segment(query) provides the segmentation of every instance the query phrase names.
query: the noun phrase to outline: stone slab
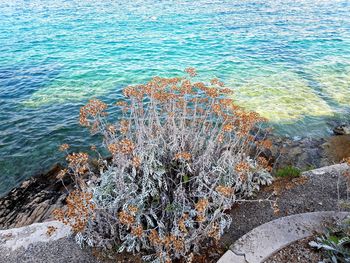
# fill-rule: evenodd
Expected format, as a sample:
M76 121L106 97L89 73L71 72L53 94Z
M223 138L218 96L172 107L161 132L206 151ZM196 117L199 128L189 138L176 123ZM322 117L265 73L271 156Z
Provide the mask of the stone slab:
M0 230L0 263L72 263L97 263L99 262L92 254L91 250L87 249L81 249L70 235L70 228L57 221L48 221L50 222L38 223L23 227L4 230ZM49 226L55 227L55 229L50 236L47 232Z
M0 230L0 246L13 250L17 249L21 247L27 248L31 244L42 242L48 242L57 240L69 236L70 232L70 228L61 223L57 221L51 221L47 222L41 223L36 223L28 226L17 228L10 229L6 230ZM47 234L49 226L55 229L51 234Z
M312 170L308 171L302 173L302 175L307 176L313 176L332 175L338 175L344 172L349 169L349 166L345 163L341 163L343 164L337 164L329 166L327 166Z
M219 260L217 263L246 263L244 256L241 256L237 255L230 250L228 250Z

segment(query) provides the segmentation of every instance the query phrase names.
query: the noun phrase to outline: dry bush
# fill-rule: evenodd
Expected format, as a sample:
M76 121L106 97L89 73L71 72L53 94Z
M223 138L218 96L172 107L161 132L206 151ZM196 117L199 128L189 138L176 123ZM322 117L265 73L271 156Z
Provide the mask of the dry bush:
M247 112L233 103L231 90L223 87L223 83L214 78L209 85L199 82L192 82L196 71L190 68L186 70L190 77L176 78L165 78L155 77L148 84L126 87L123 91L125 99L116 103L110 110L119 112L120 119L115 123L108 122L107 105L99 100L92 100L80 111L80 123L93 131L103 135L103 143L113 157L110 162L100 159L101 168L98 176L90 169L85 153L70 154L67 158L69 169L62 172L74 176L78 189L69 197L69 207L67 211L56 211L57 218L72 226L77 233L76 238L79 243L101 248L116 248L120 251L136 252L143 251L145 261L162 262L170 262L174 259L183 257L197 251L201 242L206 239L211 238L218 240L231 222L231 217L225 211L237 201L250 197L259 186L271 183L271 177L267 160L259 156L259 149L272 146L270 141L259 141L255 138L260 131L259 124L265 120L253 112ZM62 150L68 150L65 144ZM93 180L84 180L87 176ZM253 148L255 153L251 155Z

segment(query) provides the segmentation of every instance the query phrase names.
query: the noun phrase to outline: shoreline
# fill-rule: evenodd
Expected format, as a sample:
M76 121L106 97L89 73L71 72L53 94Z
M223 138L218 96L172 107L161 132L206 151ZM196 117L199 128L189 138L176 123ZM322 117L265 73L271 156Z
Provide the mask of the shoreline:
M65 207L65 200L68 194L61 181L55 178L63 166L57 162L49 171L34 176L24 181L19 185L0 198L0 230L9 228L20 227L34 223L43 222L52 219L52 210ZM269 134L267 138L273 142L272 148L263 154L273 162L275 171L286 166L292 166L297 168L302 171L305 171L337 163L346 155L350 156L350 125L345 125L342 130L340 125L334 129L334 135L327 138L301 138L297 140L290 138ZM64 183L69 188L73 188L73 181L67 176Z

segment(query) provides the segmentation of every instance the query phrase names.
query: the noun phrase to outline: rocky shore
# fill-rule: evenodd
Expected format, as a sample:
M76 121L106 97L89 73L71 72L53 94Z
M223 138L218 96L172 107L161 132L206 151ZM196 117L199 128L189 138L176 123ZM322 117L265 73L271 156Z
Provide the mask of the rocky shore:
M61 164L56 164L46 173L35 176L25 181L19 186L10 191L9 193L0 199L0 230L24 226L34 223L46 221L52 218L52 210L65 206L65 201L67 194L67 190L63 185L61 181L57 179L57 174L62 168ZM329 138L321 139L310 138L294 139L270 135L269 138L273 143L272 149L264 154L273 160L275 170L290 165L298 168L303 171L309 170L337 163L345 157L350 156L350 125L338 125L334 130L334 135ZM68 188L72 188L72 182L70 178L66 178L64 183Z
M56 164L46 173L35 176L25 181L19 186L13 189L6 195L0 199L0 230L5 229L19 227L39 222L42 222L51 218L53 210L64 206L67 192L62 183L56 177L58 173L62 168L62 165ZM67 186L72 182L66 181Z

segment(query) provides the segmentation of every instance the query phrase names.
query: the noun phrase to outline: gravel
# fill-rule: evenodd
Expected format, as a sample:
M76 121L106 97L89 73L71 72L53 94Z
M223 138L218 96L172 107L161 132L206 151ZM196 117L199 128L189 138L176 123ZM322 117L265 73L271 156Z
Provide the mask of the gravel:
M64 238L55 241L44 243L35 243L34 245L30 245L27 249L21 248L12 251L0 246L0 263L67 263L95 263L99 262L92 254L90 250L83 250L77 245L73 239Z

